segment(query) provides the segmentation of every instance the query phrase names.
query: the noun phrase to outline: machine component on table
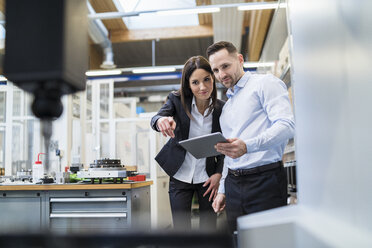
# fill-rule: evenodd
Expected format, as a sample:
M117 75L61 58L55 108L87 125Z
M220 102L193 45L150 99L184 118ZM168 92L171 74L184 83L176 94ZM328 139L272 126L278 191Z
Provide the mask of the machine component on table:
M42 184L47 184L54 183L54 178L49 176L45 175L46 176L40 179L40 180Z
M3 185L20 185L33 184L32 181L32 176L24 176L20 175L22 176L4 176L0 177L0 184Z
M1 176L0 179L0 183L4 185L24 184L31 184L32 182L32 170L30 169L21 169L21 171L17 171L16 174L16 176Z
M32 175L32 171L31 169L25 170L26 169L21 169L21 171L17 171L16 175L18 176L16 177L24 181L25 180L31 181Z
M118 183L118 180L122 183L124 179L128 176L127 172L125 168L121 163L122 162L118 159L105 159L95 160L94 163L90 164L90 168L86 171L78 171L76 175L80 178L91 179L91 183L94 183L95 179L98 179L101 184L103 179L112 179L114 183Z
M70 172L72 173L76 173L81 170L83 169L83 164L79 163L72 163L69 168Z

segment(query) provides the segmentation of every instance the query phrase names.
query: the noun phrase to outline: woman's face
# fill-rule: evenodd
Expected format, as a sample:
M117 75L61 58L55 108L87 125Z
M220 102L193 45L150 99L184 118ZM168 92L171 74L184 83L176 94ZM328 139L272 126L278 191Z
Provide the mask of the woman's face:
M196 69L191 75L189 79L189 85L192 92L196 99L202 101L209 100L213 90L213 79L211 74L205 70L203 69Z

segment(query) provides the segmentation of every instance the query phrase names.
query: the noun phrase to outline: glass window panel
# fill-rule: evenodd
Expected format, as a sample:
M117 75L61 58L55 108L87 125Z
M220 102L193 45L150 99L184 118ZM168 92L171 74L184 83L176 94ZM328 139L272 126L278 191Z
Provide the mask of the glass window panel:
M90 165L88 164L93 163L94 160L99 158L97 155L97 151L96 147L95 138L93 134L92 123L87 123L86 128L85 139L86 161L86 165Z
M149 131L150 129L148 124L150 120L137 120L139 121L127 122L117 122L115 135L116 139L116 157L121 159L123 165L138 165L138 171L142 173L149 173L150 169L150 157Z
M139 167L137 169L139 173L145 173L149 175L150 171L150 149L149 134L149 130L139 130L137 133L137 145L136 152L137 156L136 161L137 161L136 165Z
M108 119L109 117L109 84L100 84L100 118L103 119Z
M136 131L135 124L131 122L118 122L116 125L116 130L115 134L116 140L116 157L121 160L121 163L125 165L135 165L136 163L135 149L136 149L135 145L136 139Z
M72 97L72 114L74 118L80 118L80 96L77 94L73 94Z
M30 94L26 92L23 92L25 98L24 105L25 103L24 109L25 113L23 114L26 116L34 116L34 114L32 112L32 108L31 110L32 103L34 98L33 95Z
M115 100L114 101L114 108L115 118L128 118L133 117L135 116L135 102L127 102L120 100L122 99L117 99ZM134 106L131 105L133 105L134 103Z
M32 168L32 162L33 155L38 153L40 151L35 151L34 143L35 135L38 135L35 129L35 120L21 120L19 121L14 121L12 131L12 174L15 175L17 171L23 169L27 170Z
M156 28L172 27L193 26L199 24L198 14L192 14L182 15L182 18L179 18L179 15L168 15L164 16L153 13L147 13L146 15L142 15L134 17L124 17L123 19L125 23L129 30L133 29ZM148 0L119 0L117 6L120 11L121 8L125 12L140 11L165 9L192 8L196 6L196 0L185 0L181 1L167 0L158 1Z
M110 145L109 126L109 124L107 123L101 123L100 126L100 142L101 154L101 158L110 158L110 149L109 151Z
M13 116L20 116L21 114L21 91L19 90L14 90L13 95Z
M80 154L81 156L81 129L80 120L78 119L73 119L72 122L72 141L71 146L72 163L80 163L81 159Z
M156 135L156 141L155 154L158 154L165 144L166 144L169 139L169 137L165 137L160 133L157 132ZM160 176L165 176L167 175L163 169L159 166L156 166L157 170L157 175ZM152 159L154 159L153 157Z
M91 120L92 118L92 88L91 84L87 84L86 89L86 118L87 120Z
M149 127L149 120L138 120L134 123L136 123L136 129L137 139L136 146L137 144L136 151L137 156L136 161L136 163L138 167L138 172L143 173L149 174L150 172L150 145L149 132L153 130Z
M5 163L4 165L5 161L5 127L0 127L0 168L5 168Z
M0 122L5 122L6 120L6 92L0 92Z

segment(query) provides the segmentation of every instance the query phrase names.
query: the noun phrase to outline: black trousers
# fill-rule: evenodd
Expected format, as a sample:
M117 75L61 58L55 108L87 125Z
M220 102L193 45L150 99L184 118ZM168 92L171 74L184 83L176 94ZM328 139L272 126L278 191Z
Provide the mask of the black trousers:
M175 229L180 230L191 230L191 213L192 199L195 191L197 194L199 205L199 217L200 215L199 225L200 229L207 230L216 230L216 222L217 216L212 207L212 202L214 201L209 202L210 193L204 197L203 196L209 186L203 187L203 183L197 184L191 184L180 181L171 177L169 185L169 194L172 213L173 225Z
M287 205L287 180L285 171L283 166L267 171L249 175L239 176L228 174L225 180L226 211L230 233L237 230L237 217L244 215L249 214L282 206Z

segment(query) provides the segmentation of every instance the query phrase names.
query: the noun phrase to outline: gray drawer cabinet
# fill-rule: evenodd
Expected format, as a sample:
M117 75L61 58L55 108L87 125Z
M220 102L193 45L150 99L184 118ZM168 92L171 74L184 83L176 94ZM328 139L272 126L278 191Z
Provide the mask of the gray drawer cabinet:
M0 231L12 229L30 229L34 230L49 229L53 231L65 233L88 232L96 231L109 232L121 232L130 229L149 229L151 225L150 206L150 186L127 189L94 189L72 190L14 191L5 191L0 199Z
M42 228L46 220L44 204L45 199L40 192L20 192L3 192L0 196L0 231L27 230L35 230Z
M61 192L55 191L49 193L49 225L51 229L62 231L76 231L76 229L90 231L92 230L108 232L131 228L150 228L150 214L149 187L147 188L139 188L128 190L116 190L74 191L65 191Z

